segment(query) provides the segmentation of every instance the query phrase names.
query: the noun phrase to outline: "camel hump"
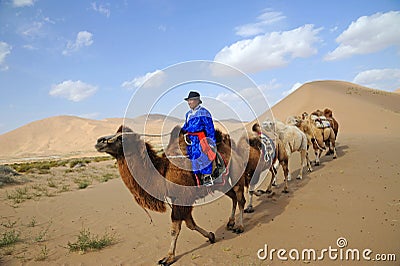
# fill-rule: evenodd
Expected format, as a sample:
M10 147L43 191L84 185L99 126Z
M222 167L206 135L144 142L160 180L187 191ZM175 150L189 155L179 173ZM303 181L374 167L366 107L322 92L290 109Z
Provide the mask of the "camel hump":
M171 132L171 136L178 137L182 129L181 126L177 125L176 125Z
M131 129L128 127L124 125L120 125L120 126L117 131L117 133L129 132L133 132L132 129Z
M215 135L216 143L220 143L223 142L223 137L224 139L223 133L218 129L215 130Z
M331 118L333 114L332 110L328 109L330 108L325 108L324 113L324 114L327 118Z

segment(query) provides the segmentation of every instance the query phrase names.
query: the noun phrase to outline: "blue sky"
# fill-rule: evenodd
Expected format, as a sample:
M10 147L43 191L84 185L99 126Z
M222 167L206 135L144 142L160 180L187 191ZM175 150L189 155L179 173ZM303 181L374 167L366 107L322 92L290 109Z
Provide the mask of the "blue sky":
M125 0L103 1L0 0L0 135L32 121L56 115L73 115L96 119L123 117L133 94L141 89L144 81L155 73L162 73L172 65L193 60L215 60L233 67L243 72L254 81L258 89L268 101L271 106L303 83L316 80L344 80L383 90L392 91L400 88L400 0L346 1L310 1L306 0L290 1L281 0L265 1L157 1L153 0L131 1ZM183 86L169 97L157 111L168 113L182 102L190 89L201 91L203 96L222 101L235 101L235 95L230 91L217 86L211 89L199 83L191 86ZM152 104L143 100L143 106L134 106L137 114ZM249 92L249 88L243 88L243 93ZM252 119L244 114L243 119Z

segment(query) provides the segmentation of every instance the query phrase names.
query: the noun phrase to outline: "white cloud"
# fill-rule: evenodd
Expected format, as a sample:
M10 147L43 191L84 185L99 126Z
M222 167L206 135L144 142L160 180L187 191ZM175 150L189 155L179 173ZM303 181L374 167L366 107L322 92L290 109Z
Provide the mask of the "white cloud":
M135 89L140 87L147 88L156 87L161 85L165 79L166 73L160 70L155 70L157 71L147 73L143 76L136 77L130 81L126 81L122 83L121 87L128 89Z
M0 71L3 71L8 70L8 66L6 65L5 60L8 54L12 53L11 52L12 47L8 44L4 42L0 41Z
M100 4L98 6L96 2L92 2L94 3L91 3L91 6L92 10L93 10L101 14L106 16L107 18L111 16L110 15L111 12L109 8L105 6Z
M34 38L41 37L43 38L48 37L49 33L50 32L46 32L46 27L50 24L56 24L56 22L48 17L45 17L40 14L39 14L36 21L33 21L22 24L17 31L18 33L24 37Z
M34 46L30 44L26 44L26 45L21 46L25 49L30 50L37 50L39 49Z
M317 49L312 46L320 39L316 36L321 29L315 29L313 25L308 24L290 31L278 32L274 32L257 36L252 39L241 40L229 46L224 48L218 52L214 59L216 61L231 65L247 73L253 73L264 70L281 67L287 65L289 60L300 57L305 58L317 53Z
M33 0L13 0L12 2L14 7L20 7L29 6L33 6L35 1Z
M296 90L304 84L298 82L294 84L290 90L284 91L282 92L282 96L286 97L287 96Z
M400 69L371 69L373 70L368 70L358 73L353 80L354 83L358 84L375 89L391 91L395 90L400 88Z
M91 96L97 91L97 87L89 84L87 84L79 80L78 81L66 80L68 81L63 81L63 82L56 85L53 85L50 91L49 90L49 95L57 97L65 98L74 102L78 102L83 100Z
M36 21L30 24L26 25L25 29L22 30L22 35L29 37L33 37L38 36L41 34L41 30L44 24L42 23L44 22Z
M335 26L328 31L332 32L336 32L338 30L338 26Z
M358 54L366 54L375 52L386 48L390 46L400 46L400 11L391 11L386 13L377 13L371 16L363 16L359 18L354 22L343 32L337 37L336 42L340 44L334 51L330 52L325 56L324 60L336 60L349 57Z
M216 100L218 100L222 102L242 101L242 97L243 98L250 101L261 97L261 98L265 98L269 91L277 90L278 89L282 87L282 85L278 83L276 79L272 79L269 83L258 85L258 87L254 87L246 88L241 90L236 93L231 92L223 93L219 93L216 98Z
M67 47L63 52L62 51L63 55L67 55L77 51L83 47L85 46L89 46L93 44L93 34L87 31L80 31L77 35L76 39L74 42L68 41L67 46Z
M277 22L286 18L281 12L271 11L273 10L267 9L261 14L261 15L257 17L258 22L254 23L251 23L235 27L235 33L240 36L245 37L254 36L263 33L265 33L265 27L272 24Z
M164 25L159 25L158 27L158 31L159 30L163 32L166 32L167 31L167 27Z

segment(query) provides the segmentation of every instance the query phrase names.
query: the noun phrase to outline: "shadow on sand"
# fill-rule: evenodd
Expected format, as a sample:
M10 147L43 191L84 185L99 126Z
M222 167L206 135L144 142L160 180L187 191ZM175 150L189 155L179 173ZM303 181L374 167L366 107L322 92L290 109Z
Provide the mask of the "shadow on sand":
M244 234L260 224L267 224L272 221L278 216L283 213L289 203L294 196L294 192L306 186L311 179L310 176L305 167L303 174L303 179L301 180L296 179L301 169L298 169L291 171L292 179L289 183L289 193L282 193L283 185L283 173L281 168L279 168L277 178L278 185L274 187L272 195L264 194L259 197L254 197L253 202L255 213L245 213L243 221L245 229ZM238 236L238 234L227 230L225 224L223 224L214 232L216 237L216 242L232 239ZM320 159L320 165L315 167L312 163L313 173L317 172L324 168L325 164L329 163L333 160L331 155L325 155L325 151ZM176 261L185 256L194 252L202 249L210 245L209 241L205 242L205 243L186 252L176 256ZM337 157L340 158L346 154L349 148L349 145L341 145L336 147ZM272 175L266 171L262 173L267 175L260 189L265 189ZM313 151L309 150L312 154L310 160L313 156Z

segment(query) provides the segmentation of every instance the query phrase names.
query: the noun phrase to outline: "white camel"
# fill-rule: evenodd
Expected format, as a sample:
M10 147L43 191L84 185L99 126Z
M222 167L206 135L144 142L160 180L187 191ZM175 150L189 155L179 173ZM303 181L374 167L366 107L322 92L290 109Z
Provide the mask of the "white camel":
M299 174L296 179L303 179L303 168L307 163L308 171L311 172L312 170L311 163L309 159L307 150L308 146L307 137L305 133L301 131L298 127L291 125L287 125L277 120L273 121L268 119L263 122L262 126L264 130L271 132L277 135L284 145L287 154L290 159L291 154L295 152L300 152L301 156L301 166ZM288 176L288 180L291 180L291 175L289 172Z

